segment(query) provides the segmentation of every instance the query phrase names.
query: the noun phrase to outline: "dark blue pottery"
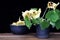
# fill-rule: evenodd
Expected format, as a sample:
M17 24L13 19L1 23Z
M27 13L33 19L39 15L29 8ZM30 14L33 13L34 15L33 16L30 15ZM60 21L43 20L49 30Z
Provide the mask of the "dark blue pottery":
M27 27L25 26L18 26L10 25L11 32L14 34L20 35L25 34L27 34L29 31Z
M47 28L43 30L42 30L40 25L37 25L36 28L36 36L39 38L48 38L49 36L49 28Z

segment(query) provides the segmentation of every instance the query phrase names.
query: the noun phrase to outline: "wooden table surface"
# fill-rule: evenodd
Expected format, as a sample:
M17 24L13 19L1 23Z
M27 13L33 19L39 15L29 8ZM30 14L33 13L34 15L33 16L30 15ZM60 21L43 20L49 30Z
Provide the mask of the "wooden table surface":
M50 35L48 39L41 39L36 37L35 34L35 33L30 34L32 33L24 35L15 35L11 33L0 33L0 40L60 40L60 33L50 33Z

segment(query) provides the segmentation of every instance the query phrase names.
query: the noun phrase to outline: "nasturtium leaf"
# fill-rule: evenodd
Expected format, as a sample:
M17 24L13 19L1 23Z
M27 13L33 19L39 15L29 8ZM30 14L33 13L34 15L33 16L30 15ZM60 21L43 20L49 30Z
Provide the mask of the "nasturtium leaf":
M60 21L59 19L56 23L55 21L56 29L60 29Z
M32 23L35 25L39 23L37 19L32 19Z
M45 20L41 22L40 25L42 30L48 28L50 24L50 23Z
M60 19L60 10L57 9L55 10L56 12L59 16Z
M50 10L52 11L48 11L46 14L45 18L50 21L52 22L56 22L59 18L58 12L55 10Z
M25 22L25 23L28 28L29 29L30 29L32 24L29 18L27 16L24 18Z
M50 22L50 23L54 29L55 26L55 22Z

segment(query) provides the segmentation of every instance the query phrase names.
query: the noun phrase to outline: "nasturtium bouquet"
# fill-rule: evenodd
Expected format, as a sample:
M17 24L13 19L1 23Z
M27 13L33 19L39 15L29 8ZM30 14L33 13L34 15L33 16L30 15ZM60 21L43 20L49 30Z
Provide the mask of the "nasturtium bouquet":
M46 10L44 12L42 17L40 16L42 11L41 12L41 8L37 9L39 8L33 8L29 10L27 10L24 12L22 12L22 15L24 19L26 26L30 29L32 25L37 25L38 23L41 27L41 29L45 29L49 27L50 23L54 28L55 26L58 30L60 27L59 23L60 25L60 10L56 9L59 4L59 1L57 4L53 2L48 2L47 5ZM53 10L50 10L51 9Z
M58 28L56 29L60 29L60 10L58 9L57 8L57 7L60 3L58 2L57 4L53 2L48 2L48 4L47 8L49 8L48 11L45 16L45 20L46 18L48 22L49 21L52 26Z
M25 21L26 25L30 30L31 26L31 25L35 25L39 24L43 27L40 27L43 29L48 27L49 26L49 22L48 22L44 19L41 17L40 16L41 12L41 8L37 9L38 8L33 8L29 10L24 11L26 12L22 12L23 14L22 15Z
M27 27L30 29L31 25L35 22L32 22L33 20L36 21L35 19L36 19L40 16L41 10L39 7L38 11L36 8L32 8L34 9L26 10L25 12L21 12L24 13L22 15L25 21Z

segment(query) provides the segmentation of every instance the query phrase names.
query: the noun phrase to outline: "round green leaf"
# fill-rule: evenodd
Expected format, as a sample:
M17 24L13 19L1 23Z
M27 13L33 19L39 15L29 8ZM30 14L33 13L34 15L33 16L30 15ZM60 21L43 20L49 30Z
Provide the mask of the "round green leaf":
M56 23L55 21L56 28L59 29L60 29L60 21L59 19Z
M52 11L48 11L45 17L46 19L52 22L56 22L59 18L59 16L57 12L55 11L57 10L50 10Z

